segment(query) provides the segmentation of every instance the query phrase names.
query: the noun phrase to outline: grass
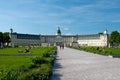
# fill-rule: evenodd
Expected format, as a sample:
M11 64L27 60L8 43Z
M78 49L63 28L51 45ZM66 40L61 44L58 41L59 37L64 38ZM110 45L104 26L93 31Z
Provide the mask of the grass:
M55 47L47 47L47 49L44 47L35 47L37 48L32 48L30 51L31 54L38 54L42 55L43 53L48 52L53 48Z
M4 67L11 68L16 68L20 66L24 65L28 66L31 62L31 58L35 57L33 56L0 56L0 68ZM48 48L42 47L34 47L36 48L32 48L30 51L30 54L38 54L40 56L44 56L42 55L46 52L49 52L51 48L52 47L46 47ZM17 48L8 48L0 49L0 54L19 54L18 51L19 50L25 50L25 47L19 47ZM28 53L24 53L22 54L26 54Z
M26 56L0 56L0 69L4 68L11 69L15 69L15 68L25 65L23 66L28 67L31 63L31 57L29 56L30 57Z
M120 57L120 48L105 48L106 53L107 52L110 52L114 55L119 55Z
M19 50L23 50L24 52L25 48L26 47L21 47L17 48L6 48L0 49L0 54L17 54Z
M0 49L0 54L19 54L19 50L22 50L23 51L23 54L27 54L25 53L25 50L27 47L16 47L16 48L3 48L3 49ZM51 48L54 48L54 47L46 47L46 48L45 47L35 47L30 49L30 52L29 52L30 54L40 54L40 55L46 52L49 52L51 50ZM46 49L47 48L47 49Z

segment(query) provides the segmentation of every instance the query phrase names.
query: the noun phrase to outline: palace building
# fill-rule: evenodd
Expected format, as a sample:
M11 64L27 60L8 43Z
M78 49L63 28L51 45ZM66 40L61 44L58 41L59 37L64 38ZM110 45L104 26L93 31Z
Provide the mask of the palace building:
M17 33L13 32L13 29L9 29L11 30L10 34L11 42L11 46L14 46L12 47L17 46L54 46L58 45L63 44L66 46L94 46L107 47L108 45L108 36L107 31L106 29L103 33L99 34L82 35L63 35L62 36L61 31L59 26L56 32L56 35L41 35L25 34Z

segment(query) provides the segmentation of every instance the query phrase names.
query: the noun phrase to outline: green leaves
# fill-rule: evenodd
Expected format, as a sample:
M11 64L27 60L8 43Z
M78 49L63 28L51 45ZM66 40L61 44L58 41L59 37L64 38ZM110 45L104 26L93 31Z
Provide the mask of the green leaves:
M7 70L9 71L5 70L1 70L0 73L1 73L0 78L0 80L18 80L19 76L19 73L18 72L14 70L9 70L11 71Z
M7 45L8 47L8 43L10 42L10 39L9 32L5 32L5 33L0 32L0 44L2 42L3 43L7 43Z
M32 61L34 64L44 64L48 62L46 59L47 58L41 57L35 57L37 58L33 58Z
M120 33L118 31L114 31L110 34L110 38L109 41L112 45L115 44L120 44Z

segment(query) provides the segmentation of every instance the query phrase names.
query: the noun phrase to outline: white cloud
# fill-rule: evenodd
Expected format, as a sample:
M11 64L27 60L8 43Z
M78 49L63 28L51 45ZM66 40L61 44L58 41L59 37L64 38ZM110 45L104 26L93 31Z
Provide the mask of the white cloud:
M119 6L120 0L113 0L115 1L111 0L99 0L95 6L99 8L105 9L118 8L119 8Z
M112 22L120 22L120 20L112 20Z
M63 29L66 31L68 31L70 29L66 27L66 28Z
M66 35L73 35L73 34L69 32L69 33L64 34Z

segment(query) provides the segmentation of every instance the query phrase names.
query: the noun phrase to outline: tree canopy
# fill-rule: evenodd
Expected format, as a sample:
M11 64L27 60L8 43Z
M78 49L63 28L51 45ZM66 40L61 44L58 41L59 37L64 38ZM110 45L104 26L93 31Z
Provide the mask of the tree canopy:
M120 44L120 33L118 31L114 31L110 34L110 38L109 41L112 45L115 44Z
M4 47L5 42L6 44L7 42L7 47L10 41L10 39L9 32L5 32L5 33L0 32L0 45L2 43Z
M3 34L4 33L0 32L0 43L3 42Z

